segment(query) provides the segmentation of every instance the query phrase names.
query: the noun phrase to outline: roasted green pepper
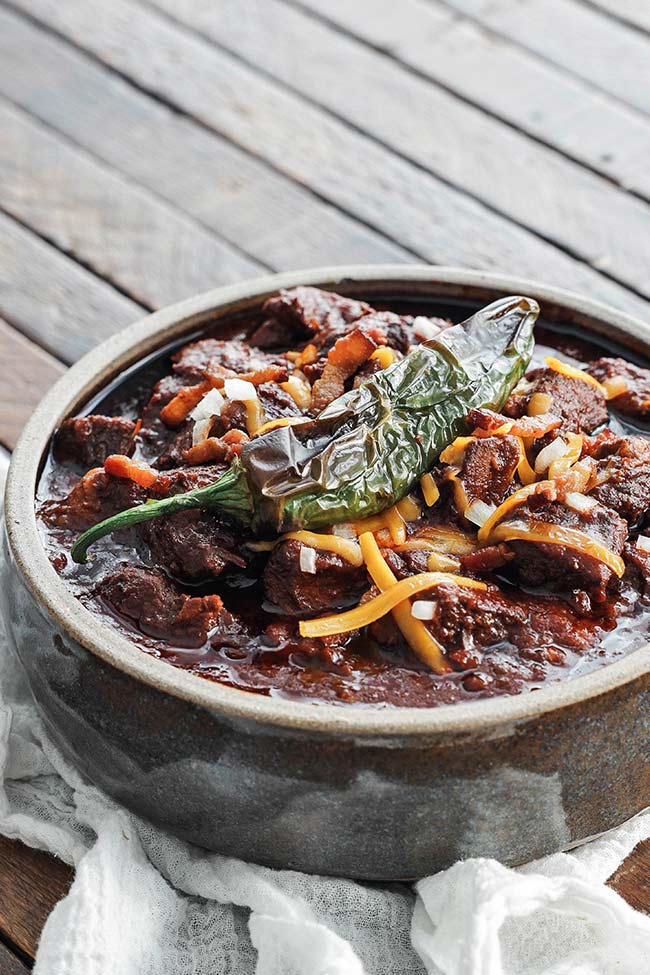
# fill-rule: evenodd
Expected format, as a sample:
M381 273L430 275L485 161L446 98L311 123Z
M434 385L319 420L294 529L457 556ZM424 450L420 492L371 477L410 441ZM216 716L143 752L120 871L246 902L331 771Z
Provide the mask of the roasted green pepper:
M106 534L167 514L193 507L222 512L262 534L314 528L373 515L400 500L432 466L443 448L466 429L466 414L471 407L487 407L498 410L526 369L533 350L533 326L539 312L537 302L524 297L509 297L490 304L462 324L447 329L328 405L315 419L274 429L250 440L225 474L213 484L158 501L148 502L110 517L82 534L71 549L74 561L85 562L87 547Z

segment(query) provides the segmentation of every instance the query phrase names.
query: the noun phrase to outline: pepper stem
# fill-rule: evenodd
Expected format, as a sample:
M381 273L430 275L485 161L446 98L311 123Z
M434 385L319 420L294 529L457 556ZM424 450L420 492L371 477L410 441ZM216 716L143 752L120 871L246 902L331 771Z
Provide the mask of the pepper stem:
M182 510L197 508L220 511L245 524L250 523L253 513L253 505L244 470L239 462L235 461L227 472L215 482L206 486L156 501L149 501L116 514L91 527L77 538L71 550L71 558L78 563L86 563L88 548L100 539L114 532L166 515L170 515Z

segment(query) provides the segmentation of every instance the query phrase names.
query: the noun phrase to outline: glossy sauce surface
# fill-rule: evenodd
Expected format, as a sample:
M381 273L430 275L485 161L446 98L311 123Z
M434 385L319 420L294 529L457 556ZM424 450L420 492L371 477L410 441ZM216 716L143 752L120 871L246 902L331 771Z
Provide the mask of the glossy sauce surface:
M293 634L269 635L269 627L284 616L268 600L260 580L267 553L253 557L245 568L230 567L217 578L195 584L174 582L187 596L220 595L226 608L243 624L226 633L211 634L198 646L174 645L173 641L156 637L115 612L98 591L102 581L120 565L154 566L146 548L131 533L104 539L86 566L75 565L68 554L77 532L40 522L42 537L52 564L73 592L107 626L123 634L144 651L204 677L258 693L288 698L363 706L371 705L428 707L484 697L535 690L546 683L570 678L616 659L642 645L646 640L649 618L647 605L624 583L615 599L625 606L616 619L579 617L579 627L594 634L595 646L580 650L569 642L540 650L522 649L507 641L483 651L448 675L437 676L398 639L381 640L381 626L318 652L309 651ZM88 407L87 412L137 419L150 395L153 382L170 371L168 351L133 372ZM546 355L560 353L564 359L578 363L604 355L617 354L570 330L537 326L534 366L542 364ZM50 454L43 470L38 490L37 505L66 497L80 477L79 467L58 463ZM564 601L561 593L537 592L515 586L497 571L495 577L506 596L530 598L548 602L550 612ZM456 304L412 308L409 304L390 302L386 306L401 313L449 316L458 322L468 310ZM609 427L622 434L646 434L645 425L612 412ZM247 323L237 323L229 333L233 336L247 333Z

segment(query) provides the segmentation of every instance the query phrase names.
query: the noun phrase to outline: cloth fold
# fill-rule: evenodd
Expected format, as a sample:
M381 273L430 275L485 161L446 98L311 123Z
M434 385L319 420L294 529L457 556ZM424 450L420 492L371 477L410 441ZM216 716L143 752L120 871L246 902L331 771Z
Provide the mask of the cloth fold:
M650 836L650 811L575 851L551 856L515 870L489 859L469 859L414 885L381 886L269 869L207 852L163 833L117 805L81 777L52 744L29 691L22 669L9 647L0 621L0 833L53 853L76 868L75 879L67 896L54 908L43 929L34 970L37 975L281 975L579 975L642 975L650 970L650 918L634 910L604 883L638 842Z

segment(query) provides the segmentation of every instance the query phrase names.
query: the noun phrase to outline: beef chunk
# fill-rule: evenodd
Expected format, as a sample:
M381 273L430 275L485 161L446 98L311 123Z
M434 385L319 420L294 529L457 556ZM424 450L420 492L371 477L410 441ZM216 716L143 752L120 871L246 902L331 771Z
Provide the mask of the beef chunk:
M62 464L67 462L77 464L85 469L102 466L107 457L113 454L131 455L134 444L135 423L123 418L98 415L90 415L66 419L62 424L56 435L54 446L55 459Z
M516 555L509 568L521 583L535 587L542 587L565 593L579 590L588 593L592 603L603 603L607 597L607 586L615 573L601 561L575 548L558 544L523 540L507 541L508 546ZM550 501L542 494L531 495L524 503L517 506L503 525L512 522L534 530L537 525L544 522L580 531L616 554L620 554L627 537L627 524L614 511L598 503L586 511L579 511L560 501ZM581 598L580 605L587 610L587 603Z
M625 437L606 436L592 440L587 449L600 455L598 462L597 485L590 494L601 503L613 509L632 524L644 518L650 507L650 441L641 436Z
M644 602L650 602L650 551L640 547L636 542L627 542L622 553L626 567L624 581L640 594Z
M109 475L101 468L96 468L87 472L79 481L67 497L60 501L48 501L39 509L39 515L46 523L61 529L83 531L108 517L145 500L145 493L131 481Z
M158 639L163 639L177 646L198 647L204 644L210 631L216 626L226 627L233 619L224 608L221 598L217 595L189 597L183 593L161 572L125 564L115 573L102 580L94 595L108 605L112 611L134 623L143 633Z
M616 409L625 414L646 419L650 417L650 369L639 367L621 358L610 358L604 357L590 364L587 371L600 382L604 382L621 377L627 385L626 391L610 400L611 405Z
M469 503L477 499L490 504L499 504L506 496L511 488L515 472L521 457L519 441L515 437L507 436L478 438L470 443L466 449L462 468L459 476Z
M366 303L312 287L301 286L290 290L283 290L265 302L263 312L267 317L250 338L254 345L266 347L291 344L297 340L309 338L320 348L327 348L348 331L348 325L374 310Z
M315 549L315 573L303 572L300 567L300 554L303 544L295 539L279 542L273 550L265 568L263 581L266 598L288 615L308 615L348 607L357 603L360 597L369 586L365 568L354 566L334 553Z
M174 372L183 378L184 384L198 383L208 374L239 375L253 373L279 363L286 365L286 357L270 355L250 346L247 342L239 339L223 340L208 338L184 346L172 356Z
M227 520L197 509L182 511L166 517L155 519L138 526L138 535L147 546L155 563L180 580L193 582L219 575L228 564L244 568L247 560L242 557L242 532Z
M503 409L504 414L512 418L519 418L526 415L531 396L535 393L548 394L553 399L548 411L562 418L564 431L591 433L608 421L608 413L604 396L598 388L585 381L566 376L548 368L538 368L527 373L524 381L510 396Z
M259 398L261 402L266 420L268 421L279 418L302 415L302 412L291 395L274 383L264 383L257 388Z
M156 564L181 581L194 582L219 575L229 565L245 568L246 560L242 553L242 542L247 534L225 517L196 509L190 509L142 523L137 528L138 537L147 547L151 557ZM161 491L150 491L152 497L165 497L202 487L217 480L226 469L226 465L198 466L165 472L166 484Z
M521 594L507 594L490 584L485 591L452 586L438 587L435 591L436 608L434 618L429 625L432 632L454 661L454 651L483 650L496 647L505 642L513 644L521 649L556 645L581 651L596 644L602 635L602 631L594 623L577 616L568 606L556 598Z
M178 464L181 450L191 445L191 424L185 423L175 430L170 429L161 419L160 415L162 410L177 394L184 385L183 380L176 376L166 376L155 385L150 399L144 408L141 418L142 422L138 435L138 441L143 457L162 469Z

